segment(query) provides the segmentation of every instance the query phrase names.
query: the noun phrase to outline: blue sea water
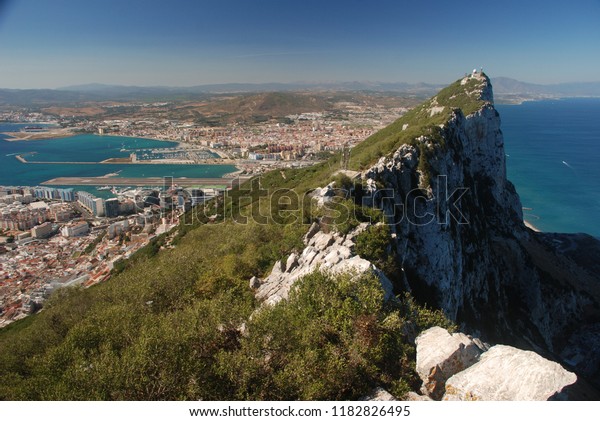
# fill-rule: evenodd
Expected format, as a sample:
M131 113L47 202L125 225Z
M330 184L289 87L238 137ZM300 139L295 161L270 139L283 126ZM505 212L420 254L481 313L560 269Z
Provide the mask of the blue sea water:
M86 134L64 138L28 141L5 142L6 135L0 135L0 185L11 185L34 186L55 177L88 177L101 176L111 173L118 173L118 177L161 177L166 176L196 178L218 178L227 173L235 171L235 167L228 165L187 165L165 164L80 164L64 162L98 162L115 157L128 157L132 150L139 149L176 147L178 143L147 139ZM15 131L26 125L22 124L0 124L0 132ZM28 161L40 161L43 163L23 163L16 159L17 154L23 155Z
M525 219L543 231L554 232L584 232L600 238L600 99L565 99L529 102L518 105L495 105L501 116L505 145L508 177L515 185L523 206Z

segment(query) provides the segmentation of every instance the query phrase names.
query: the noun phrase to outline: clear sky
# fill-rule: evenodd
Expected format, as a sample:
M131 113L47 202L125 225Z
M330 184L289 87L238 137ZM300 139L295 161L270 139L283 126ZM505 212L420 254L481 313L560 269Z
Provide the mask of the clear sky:
M116 84L185 86L233 82L368 81L449 83L474 67L482 67L491 76L506 76L529 82L546 83L600 80L600 0L545 1L391 0L121 0L0 0L0 88L51 88L92 82Z

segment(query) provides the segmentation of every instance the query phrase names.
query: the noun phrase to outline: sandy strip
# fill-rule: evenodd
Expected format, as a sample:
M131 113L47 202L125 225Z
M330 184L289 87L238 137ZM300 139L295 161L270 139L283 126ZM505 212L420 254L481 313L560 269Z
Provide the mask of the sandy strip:
M529 228L534 231L539 232L541 232L542 231L529 222L525 220L524 221L525 226Z

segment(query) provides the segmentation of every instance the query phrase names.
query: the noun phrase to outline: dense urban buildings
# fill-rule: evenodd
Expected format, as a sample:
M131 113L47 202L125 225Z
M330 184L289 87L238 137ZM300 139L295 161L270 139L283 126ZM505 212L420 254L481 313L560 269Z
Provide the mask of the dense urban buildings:
M79 285L86 287L107 279L115 265L127 258L157 235L168 231L176 225L181 214L202 201L206 197L213 197L216 192L212 190L171 188L165 191L147 189L126 189L114 192L117 197L102 199L89 192L45 187L0 187L0 328L41 308L45 300L58 288Z

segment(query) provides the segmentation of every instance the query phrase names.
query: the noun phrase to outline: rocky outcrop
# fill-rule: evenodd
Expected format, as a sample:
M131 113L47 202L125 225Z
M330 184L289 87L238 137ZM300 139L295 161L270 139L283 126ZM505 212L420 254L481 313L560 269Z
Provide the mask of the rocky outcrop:
M577 375L566 370L558 364L548 360L533 352L520 350L513 347L502 345L496 345L482 355L478 362L465 370L458 373L447 380L444 400L508 400L512 401L521 400L537 400L560 399L560 393L567 387L577 381Z
M447 379L477 362L481 353L487 349L480 341L476 343L473 339L462 333L455 333L451 334L446 330L440 327L432 327L419 335L415 340L417 353L416 362L416 370L423 382L423 392L435 399L439 399L443 396Z
M416 340L416 369L423 382L422 393L436 400L539 400L577 398L562 391L577 381L577 376L556 363L546 359L531 351L526 351L504 345L490 346L481 342L478 338L473 338L462 333L451 333L440 327L433 327L421 333Z
M597 271L585 270L585 262L600 261L600 242L585 236L586 250L594 250L595 258L581 259L553 239L549 241L546 234L533 232L524 226L520 201L514 187L506 178L505 152L500 117L494 107L491 83L485 75L479 75L474 83L471 77L461 81L468 93L451 93L443 91L422 107L421 125L422 121L449 112L446 122L423 130L422 135L400 146L393 154L382 158L362 174L367 188L363 203L384 209L395 238L395 253L398 257L398 271L404 275L413 295L420 301L443 309L448 316L473 331L480 331L487 340L551 353L576 362L590 353L573 351L571 344L599 341L593 324L600 320L600 279ZM453 103L453 98L460 96L476 100L477 109L466 115L456 107L467 108L474 104ZM596 364L591 376L599 378L600 367ZM591 359L600 355L597 347ZM575 244L582 239L570 238Z
M323 271L334 274L343 273L350 273L356 275L370 272L376 275L379 279L385 292L385 299L393 298L393 286L389 279L377 268L367 260L362 258L354 253L355 239L357 235L365 229L367 225L363 224L345 236L335 232L327 233L319 230L319 226L315 223L309 230L304 239L306 246L302 252L298 254L293 253L284 260L276 262L269 276L262 280L256 291L256 297L268 305L274 304L283 299L287 299L291 289L297 280L317 270Z

